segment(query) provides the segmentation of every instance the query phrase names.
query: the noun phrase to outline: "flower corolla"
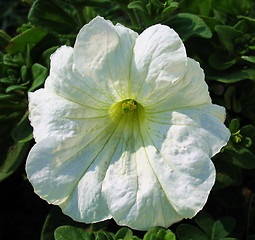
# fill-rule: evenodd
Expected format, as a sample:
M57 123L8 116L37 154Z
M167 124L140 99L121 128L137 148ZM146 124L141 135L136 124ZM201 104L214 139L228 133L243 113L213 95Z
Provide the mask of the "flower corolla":
M192 218L205 204L215 180L215 169L211 159L228 141L230 133L223 123L225 119L225 109L211 102L203 71L196 61L187 57L184 45L176 32L167 26L158 24L150 27L139 35L130 29L119 24L115 25L99 16L82 28L77 37L74 47L62 46L51 56L50 74L46 80L44 88L29 94L29 115L36 143L30 151L26 165L27 176L39 196L52 204L59 205L64 213L70 216L75 220L88 223L96 222L112 218L120 225L126 225L135 229L146 230L153 226L167 227L184 218Z

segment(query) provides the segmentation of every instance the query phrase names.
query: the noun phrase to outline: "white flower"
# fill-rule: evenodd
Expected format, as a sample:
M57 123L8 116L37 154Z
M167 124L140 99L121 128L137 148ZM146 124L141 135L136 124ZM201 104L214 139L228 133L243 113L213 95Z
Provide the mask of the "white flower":
M115 26L109 21L97 17L79 31L74 47L61 46L51 57L50 74L46 81L44 88L29 94L29 102L30 118L36 142L28 157L26 168L28 177L38 195L49 202L60 206L64 213L79 221L90 223L112 218L120 225L126 225L138 230L146 230L153 226L168 226L184 218L191 218L204 206L215 180L215 169L210 159L214 155L226 144L230 135L228 130L224 125L225 111L223 107L212 104L204 78L203 72L198 63L186 56L185 47L176 32L166 26L158 24L148 28L140 35L119 24Z

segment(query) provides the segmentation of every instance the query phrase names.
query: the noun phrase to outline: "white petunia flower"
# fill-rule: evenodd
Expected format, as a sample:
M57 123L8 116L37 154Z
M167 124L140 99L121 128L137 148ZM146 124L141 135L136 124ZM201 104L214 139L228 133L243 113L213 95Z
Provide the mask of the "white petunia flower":
M153 226L168 226L184 218L190 218L203 208L215 180L215 169L210 159L214 155L227 143L230 133L224 125L225 111L223 107L212 104L204 78L204 73L197 62L187 57L184 45L175 31L166 26L158 24L148 28L140 35L121 25L114 25L100 17L97 17L81 29L77 37L74 47L62 46L52 55L50 73L43 88L29 94L30 121L34 129L35 144L29 154L26 167L28 177L38 195L49 202L60 206L64 213L79 221L90 223L112 218L120 225L126 225L138 230L146 230Z

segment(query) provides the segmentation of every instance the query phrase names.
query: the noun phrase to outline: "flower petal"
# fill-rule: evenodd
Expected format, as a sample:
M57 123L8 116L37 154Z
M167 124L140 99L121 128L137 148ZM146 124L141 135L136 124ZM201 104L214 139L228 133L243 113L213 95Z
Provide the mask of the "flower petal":
M170 86L184 75L186 70L187 60L185 48L181 40L176 32L170 28L166 26L158 24L150 27L139 35L134 46L134 55L132 61L130 82L131 90L131 94L130 98L134 98L141 103L146 99L149 98L152 93L161 90L167 91L165 88Z
M51 55L51 63L50 74L45 83L45 89L61 97L73 102L84 106L88 106L100 109L103 108L109 108L115 100L114 95L109 92L104 91L102 89L91 83L89 79L81 75L73 66L74 62L73 57L74 48L63 46L57 49L55 53Z
M153 144L162 157L153 157L153 151L147 153L151 158L151 165L159 179L168 197L171 201L176 211L184 217L192 217L204 206L208 195L214 183L215 176L215 172L213 164L210 159L215 154L226 144L230 136L230 132L218 118L206 112L208 105L204 105L204 111L193 109L179 109L171 113L171 117L167 119L148 120L146 129L142 134L147 145ZM218 106L213 105L217 111Z
M60 143L53 138L45 139L35 145L30 152L27 160L26 169L28 177L33 186L36 193L50 203L60 205L65 213L77 220L87 222L99 221L111 218L109 211L104 199L102 198L100 186L100 174L89 171L95 160L97 155L101 151L97 146L89 143L80 149L76 146L70 147L69 145ZM102 139L94 141L98 144L102 144ZM85 175L87 178L87 183L79 179L84 179ZM100 164L99 162L98 168L100 168ZM70 208L70 200L72 204ZM88 174L85 174L88 169Z
M109 21L107 21L100 17L95 17L90 23L85 25L80 31L77 37L74 48L74 60L75 66L80 73L90 79L96 86L114 94L118 102L119 101L128 98L129 75L133 46L138 35L130 29L126 28L119 24L115 26Z
M206 112L206 108L210 105L204 105L203 110L191 109L182 109L175 112L171 112L171 117L163 119L146 119L144 123L140 122L140 126L134 127L132 141L134 145L134 149L130 148L125 149L126 153L123 157L109 165L102 187L110 212L119 225L127 225L135 229L146 230L153 226L162 226L167 227L183 218L191 218L204 206L215 179L215 170L210 157L218 152L222 146L226 144L230 136L229 132L218 118ZM217 112L217 106L214 106Z
M110 212L117 223L121 225L126 225L132 228L142 230L147 230L154 226L161 226L168 227L169 225L182 219L182 216L179 215L171 205L164 192L158 180L156 175L150 165L149 156L146 149L143 145L143 140L138 131L140 127L136 126L133 132L130 136L129 147L125 147L125 143L119 144L120 152L125 150L125 154L120 159L116 159L109 167L103 183L102 190L107 201Z
M205 79L204 73L202 69L199 65L199 63L192 59L188 58L187 61L187 67L185 75L178 81L175 82L170 86L163 89L157 90L152 93L149 98L143 100L143 104L145 108L146 108L148 112L159 112L166 111L171 109L175 109L200 105L207 104L211 104L211 99L208 91L208 87L204 79Z
M111 122L110 118L108 114L108 109L97 109L81 105L68 100L50 92L44 89L40 89L33 93L29 93L29 116L31 124L34 128L33 134L37 142L43 139L54 136L57 140L58 138L60 142L71 138L75 141L77 141L85 135L90 133L90 131L94 131L99 130L106 127ZM70 145L72 142L70 140Z

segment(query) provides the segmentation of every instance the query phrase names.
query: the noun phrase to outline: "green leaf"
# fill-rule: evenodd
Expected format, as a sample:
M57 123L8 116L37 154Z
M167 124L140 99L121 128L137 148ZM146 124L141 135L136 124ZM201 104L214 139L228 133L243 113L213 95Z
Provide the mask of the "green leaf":
M175 2L171 2L169 6L165 8L164 9L162 13L164 16L165 17L166 17L171 14L171 12L179 7L179 3Z
M241 149L235 151L232 157L232 163L235 165L245 169L254 169L255 167L255 155L249 150L245 148L241 148Z
M198 0L182 0L180 3L180 8L184 9L188 12L196 14L201 15L209 16L212 11L212 9L211 4L212 0L202 0L204 1Z
M190 239L199 240L208 240L208 239L204 233L199 229L193 226L194 225L186 224L182 224L178 226L176 232L177 238L180 240L192 240Z
M87 6L102 7L109 6L109 4L110 4L112 0L85 0L87 1L81 0L65 0L71 3L72 5L79 6Z
M22 82L26 82L27 80L27 67L24 65L23 65L20 70L20 74Z
M25 142L30 141L33 137L32 130L33 132L33 130L30 124L28 117L28 112L27 112L20 121L14 129L13 128L12 135L13 139L17 142Z
M122 228L115 234L114 239L115 240L121 239L126 240L132 239L130 238L133 236L133 232L128 228L124 227Z
M255 56L242 56L241 58L246 61L251 63L255 63Z
M230 217L223 217L215 222L213 226L212 236L212 240L218 240L222 238L226 237L234 230L236 222L234 218Z
M234 70L228 73L217 74L213 75L208 74L207 77L207 79L219 81L218 82L228 83L232 83L239 82L239 81L248 79L255 80L255 70L251 68L247 68L249 69Z
M128 6L129 9L136 9L142 12L146 13L148 12L144 9L146 9L144 5L144 2L142 1L134 1L128 4Z
M14 100L16 96L14 95L16 94L0 94L0 103L2 100L2 102L10 100Z
M222 239L218 239L221 240L240 240L236 238L220 238Z
M31 28L26 31L15 37L11 40L9 45L7 46L6 51L11 54L14 54L18 52L22 52L24 51L26 46L29 44L33 46L34 45L40 41L45 37L47 33L37 28Z
M203 20L203 19L196 15L188 13L179 13L170 18L170 20L166 23L176 31L177 31L180 36L184 41L193 36L198 36L204 38L210 38L212 37L212 33L210 29L207 25Z
M27 142L23 142L25 143L17 143L9 148L5 161L1 164L0 169L0 181L2 181L15 172L24 160L29 149L29 143Z
M0 30L0 50L2 50L2 52L9 43L11 39L11 38L7 33L2 30Z
M48 49L43 52L41 57L43 61L49 69L50 65L50 58L51 54L53 54L59 47L60 46L56 46L52 47Z
M10 54L5 54L3 57L3 63L8 66L11 67L20 67L25 64L25 60L22 54L20 53L17 54L13 56Z
M6 93L10 93L14 91L25 91L27 88L25 86L17 85L13 85L6 88Z
M215 52L213 52L209 57L209 62L212 67L218 70L225 70L229 68L235 64L237 63L238 59L236 58L230 59L226 59L224 55L221 55Z
M216 171L216 182L214 188L215 189L221 189L225 188L229 186L235 185L239 185L241 181L241 169L236 166L230 163L223 161L215 161Z
M32 67L32 75L33 81L32 86L27 90L30 91L30 92L35 90L43 84L45 80L48 75L48 69L43 66L37 63L34 63Z
M226 51L232 54L235 54L236 46L235 47L235 42L234 40L238 38L243 38L243 36L242 32L239 31L234 28L234 27L222 25L217 25L216 27L215 25L215 30L217 33L222 46Z
M61 226L57 228L54 233L55 240L94 240L94 236L87 232L83 229L71 226Z
M103 231L98 231L100 232L96 232L96 235L95 240L112 240L114 239L113 234L111 234L107 232Z
M63 1L51 0L46 1L44 0L36 0L32 6L28 16L29 21L36 26L47 32L51 33L58 36L67 37L73 37L77 33L81 26L78 25L75 21L74 16L70 15L71 11L71 6L67 3Z
M212 3L212 7L215 9L222 11L222 12L234 15L234 16L242 14L247 14L246 12L252 9L252 1L250 0L244 0L240 1L232 0L213 0Z
M239 120L237 119L232 119L230 124L229 129L231 133L235 133L239 130L240 126Z
M54 206L50 211L46 219L42 228L41 237L40 235L40 240L53 240L54 238L54 232L59 226L66 225L70 225L74 223L74 221L69 217L63 214L60 208L56 206Z
M175 234L170 230L168 228L166 231L166 234L164 238L166 240L176 240Z
M156 240L157 238L157 233L163 228L161 227L152 227L149 231L148 230L144 236L143 240Z
M199 226L206 234L209 238L211 237L212 233L212 229L214 222L215 222L213 218L210 214L205 211L201 211L194 217L196 218L194 218L196 222Z

